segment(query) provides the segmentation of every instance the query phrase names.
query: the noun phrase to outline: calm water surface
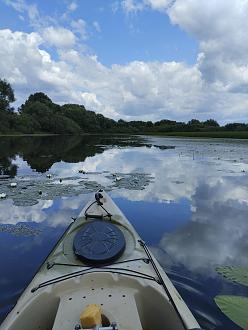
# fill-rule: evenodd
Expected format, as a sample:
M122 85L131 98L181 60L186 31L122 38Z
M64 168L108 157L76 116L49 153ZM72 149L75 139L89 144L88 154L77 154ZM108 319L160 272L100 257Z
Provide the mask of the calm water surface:
M8 198L0 199L0 323L11 309L22 291L29 282L37 269L69 223L71 218L78 214L99 184L110 192L113 199L130 220L140 235L148 244L204 329L240 329L217 308L213 299L218 294L248 296L247 287L229 282L216 273L215 267L222 265L248 266L248 220L248 141L213 139L183 139L179 138L86 136L88 137L36 137L0 138L0 193L5 192ZM114 183L111 173L118 173L123 176L133 174L134 180ZM8 188L11 182L17 182L17 188ZM80 174L79 169L84 169L88 174ZM47 178L48 172L53 177Z

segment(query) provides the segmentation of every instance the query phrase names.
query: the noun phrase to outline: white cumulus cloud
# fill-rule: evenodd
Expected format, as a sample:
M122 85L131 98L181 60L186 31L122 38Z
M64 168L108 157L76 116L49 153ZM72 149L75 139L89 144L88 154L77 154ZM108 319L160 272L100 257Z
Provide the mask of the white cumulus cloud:
M94 110L112 118L156 120L162 118L173 118L181 120L187 120L195 116L212 117L219 119L245 117L248 102L245 94L241 95L222 90L217 86L206 83L202 78L202 74L197 65L189 66L183 63L173 62L150 62L136 61L123 65L114 65L109 68L103 65L96 57L81 53L77 50L70 48L68 44L73 43L74 38L67 34L67 29L59 38L55 37L58 30L50 29L44 38L44 34L34 33L13 32L9 30L0 30L0 39L2 46L0 50L1 61L6 65L0 65L0 76L8 79L14 86L18 99L24 100L31 93L41 90L48 94L55 102L66 103L70 102L85 104L89 109ZM42 48L44 43L49 41L59 48L59 59L54 61L48 51Z
M48 27L43 30L43 39L51 45L60 48L68 47L72 47L75 43L75 36L70 30L60 27L56 28L52 26Z
M216 83L224 89L234 92L248 93L248 63L246 55L248 51L248 0L242 0L227 1L221 0L217 2L213 0L202 2L195 0L177 0L168 11L169 16L172 22L179 25L183 29L193 36L199 41L200 49L202 55L198 67L202 73L205 80L210 83Z
M72 102L85 104L87 108L113 118L156 120L164 118L186 121L192 118L206 119L212 117L222 122L233 121L248 121L248 115L248 63L247 59L248 45L248 0L218 1L199 2L198 0L123 0L121 3L123 8L130 12L150 9L163 11L164 15L168 15L172 23L178 25L199 42L199 52L196 63L191 65L181 62L135 61L121 65L114 64L109 67L103 65L95 55L90 55L78 45L79 38L84 40L89 37L86 30L86 22L82 19L72 21L70 28L51 25L39 29L35 32L29 33L7 30L0 30L1 55L0 76L9 80L15 89L17 98L21 103L31 93L41 90L48 94L55 102L64 103ZM14 2L10 0L11 5L20 12L27 10L26 3L20 0ZM52 45L57 53L56 59L45 46ZM95 30L100 30L96 20L93 24Z

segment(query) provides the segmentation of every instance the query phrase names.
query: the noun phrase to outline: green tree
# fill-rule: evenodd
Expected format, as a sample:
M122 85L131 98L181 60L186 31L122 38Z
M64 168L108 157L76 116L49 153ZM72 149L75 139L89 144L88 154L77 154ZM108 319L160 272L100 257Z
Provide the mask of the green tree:
M33 133L41 132L41 127L38 121L39 120L36 120L34 116L26 114L21 114L23 115L18 115L16 122L16 128L15 126L16 131L24 133L34 134Z
M30 107L37 103L41 105L44 105L52 111L54 112L58 112L61 110L60 106L52 102L52 101L46 94L41 92L36 92L38 93L31 94L26 101L19 109L19 113L30 113Z
M79 125L83 131L88 131L87 126L86 110L83 105L70 104L66 104L61 107L61 115L62 115L73 121Z
M243 123L230 123L228 124L227 124L224 126L225 130L232 131L242 131L247 130L248 126L248 125L247 125Z
M14 102L15 100L14 91L9 83L4 79L5 80L0 79L0 111L9 111L14 110L10 107L10 103Z
M200 126L201 124L201 122L199 120L195 119L191 119L190 122L189 120L187 124L190 126Z
M203 125L206 127L219 127L219 126L218 122L213 119L209 119L205 121L204 120Z
M66 117L59 115L54 115L51 120L50 122L49 131L58 134L77 134L81 132L81 130L78 124L74 121Z

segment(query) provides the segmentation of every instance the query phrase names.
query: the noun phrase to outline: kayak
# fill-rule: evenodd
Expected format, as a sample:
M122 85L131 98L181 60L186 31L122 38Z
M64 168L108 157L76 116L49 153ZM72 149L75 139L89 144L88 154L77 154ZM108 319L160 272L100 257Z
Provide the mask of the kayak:
M92 199L68 227L32 280L20 297L15 306L0 326L0 330L34 330L38 329L67 330L79 329L134 330L163 330L200 329L199 324L156 259L130 223L106 192L99 190ZM95 323L89 327L84 325L88 322ZM96 321L100 316L100 321Z

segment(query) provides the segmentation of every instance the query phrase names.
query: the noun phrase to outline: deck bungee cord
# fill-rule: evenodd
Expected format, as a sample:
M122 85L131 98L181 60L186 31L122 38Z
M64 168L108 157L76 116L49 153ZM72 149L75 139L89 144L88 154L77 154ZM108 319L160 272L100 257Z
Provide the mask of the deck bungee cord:
M109 267L103 266L105 267L98 267L100 268L94 267L90 267L87 269L75 272L61 276L55 278L44 282L33 288L31 291L33 293L39 289L49 285L55 284L75 277L80 276L81 276L92 273L103 273L103 272L130 276L133 277L141 278L154 281L160 284L158 280L154 277L148 274L132 270L128 270L124 268L117 268Z
M64 266L72 266L77 267L88 268L89 266L78 264L61 263L55 262L51 262L53 263L48 262L47 265L47 269L51 269L53 267L57 265ZM117 262L111 263L111 265L118 264L126 263L130 262L141 261L139 260L143 261L148 264L151 261L147 258L136 258L132 259L128 259L123 261L119 261Z

